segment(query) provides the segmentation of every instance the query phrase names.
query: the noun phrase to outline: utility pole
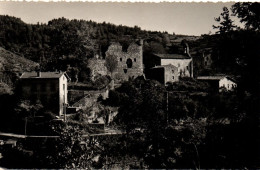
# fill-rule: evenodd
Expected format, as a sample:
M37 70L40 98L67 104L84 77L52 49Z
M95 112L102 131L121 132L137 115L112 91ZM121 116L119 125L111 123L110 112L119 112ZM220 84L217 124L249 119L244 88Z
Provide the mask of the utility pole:
M25 136L27 132L26 128L27 130L27 117L25 117Z
M64 122L66 122L66 110L67 106L66 108L67 104L65 102L63 105L64 118Z
M168 94L169 92L167 90L166 95L166 111L167 113L166 114L167 118L166 116L167 123L168 125L168 111L169 113L168 108L168 101L169 103L168 98Z

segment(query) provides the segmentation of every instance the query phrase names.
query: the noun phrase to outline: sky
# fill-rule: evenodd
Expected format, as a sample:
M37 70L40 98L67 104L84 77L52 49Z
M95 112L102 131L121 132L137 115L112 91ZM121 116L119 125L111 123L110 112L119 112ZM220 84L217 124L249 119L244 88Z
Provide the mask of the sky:
M215 24L214 18L219 16L224 6L230 8L234 2L222 3L224 2L215 3L211 2L203 3L179 3L175 2L153 3L129 3L120 2L122 3L114 2L28 2L0 1L0 15L8 15L20 18L25 22L34 24L38 22L41 23L45 23L55 18L64 17L68 19L80 19L96 21L100 23L104 21L118 25L134 26L136 25L146 30L159 31L166 31L169 33L188 35L195 35L208 34L211 30L212 34L216 31L212 29L212 25Z

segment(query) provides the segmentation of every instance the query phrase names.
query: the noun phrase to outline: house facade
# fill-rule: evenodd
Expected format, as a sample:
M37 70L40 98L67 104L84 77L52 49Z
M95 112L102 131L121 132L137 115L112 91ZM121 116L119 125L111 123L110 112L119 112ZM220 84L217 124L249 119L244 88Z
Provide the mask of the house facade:
M213 90L221 92L221 91L225 90L230 91L234 90L237 86L237 83L233 79L228 76L200 76L196 78L198 79L196 80L207 82L213 89Z
M150 79L156 80L165 85L169 82L174 82L179 81L178 68L170 64L168 65L156 66L148 70L146 76L149 80Z
M193 77L193 67L192 58L187 54L154 54L155 60L155 65L158 66L168 65L172 65L176 67L177 67L178 72L178 76L181 77Z
M39 100L46 109L51 111L55 114L59 116L63 115L65 110L65 106L68 102L67 93L68 93L67 84L70 79L66 73L64 72L24 72L20 77L20 87L21 97L24 99L35 101Z

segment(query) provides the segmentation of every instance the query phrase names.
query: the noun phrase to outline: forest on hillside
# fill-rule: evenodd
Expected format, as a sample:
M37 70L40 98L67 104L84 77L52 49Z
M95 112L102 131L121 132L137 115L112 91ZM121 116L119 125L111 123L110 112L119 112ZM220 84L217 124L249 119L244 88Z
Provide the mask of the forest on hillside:
M25 23L19 18L8 16L0 16L0 46L14 53L38 63L40 63L42 70L49 71L58 69L59 70L67 71L68 65L76 70L81 76L78 77L82 80L86 78L84 72L87 72L87 68L88 59L93 57L97 54L104 58L107 49L111 42L119 42L125 51L130 43L135 42L140 39L144 39L144 54L157 53L178 53L182 51L181 41L185 39L195 40L199 38L195 36L189 36L170 34L166 32L146 31L137 26L133 27L129 27L120 25L116 25L108 23L97 23L93 21L77 20L70 20L63 18L54 19L45 24L29 24Z

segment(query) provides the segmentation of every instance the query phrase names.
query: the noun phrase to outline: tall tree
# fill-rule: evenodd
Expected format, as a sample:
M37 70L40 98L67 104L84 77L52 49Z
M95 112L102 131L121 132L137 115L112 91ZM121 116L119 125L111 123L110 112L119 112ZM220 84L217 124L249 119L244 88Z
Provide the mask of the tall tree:
M245 24L245 28L248 29L253 29L251 30L259 31L260 29L260 3L254 2L245 2L243 3L236 3L233 5L232 5L231 9L233 13L233 15L237 16L240 20L240 22Z
M223 12L219 15L222 15L216 18L215 17L215 21L216 21L221 25L217 26L213 25L214 30L215 29L219 29L220 30L216 32L219 33L224 33L230 31L231 31L235 28L235 24L234 26L233 22L230 17L229 10L227 7L223 7Z
M113 77L113 73L116 69L118 65L118 62L116 56L110 55L108 55L105 60L106 60L105 63L105 65L107 69L111 74L111 79Z

